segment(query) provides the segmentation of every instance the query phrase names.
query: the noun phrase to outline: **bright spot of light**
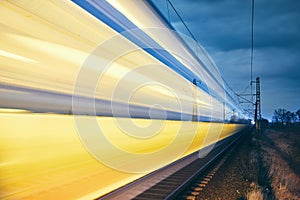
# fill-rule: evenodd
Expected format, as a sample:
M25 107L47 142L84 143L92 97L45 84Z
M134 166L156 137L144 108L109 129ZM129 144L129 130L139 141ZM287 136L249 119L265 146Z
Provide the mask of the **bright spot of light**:
M22 112L22 113L26 112L30 112L29 111L21 109L14 109L4 108L0 108L0 113L18 113Z
M88 53L77 49L66 46L63 45L50 42L29 37L13 34L9 34L9 37L12 39L33 49L35 49L41 52L43 52L49 57L50 55L70 62L75 64L82 63L88 55Z
M2 56L10 58L21 61L29 63L39 63L36 60L30 59L16 54L12 53L2 50L0 50L0 56Z

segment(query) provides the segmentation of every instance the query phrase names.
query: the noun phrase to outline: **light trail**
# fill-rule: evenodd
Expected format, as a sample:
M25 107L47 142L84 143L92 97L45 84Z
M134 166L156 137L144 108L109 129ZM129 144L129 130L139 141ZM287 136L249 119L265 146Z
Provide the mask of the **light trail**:
M75 127L73 115L42 114L34 113L0 113L1 126L0 131L1 163L0 167L1 177L0 185L1 191L1 198L22 199L42 198L45 199L69 199L80 198L94 194L94 198L102 195L136 179L147 173L128 173L112 169L98 161L85 149L81 142ZM191 129L191 124L196 122L162 121L165 125L163 129L153 138L146 140L132 138L118 128L113 118L105 117L97 117L98 122L108 138L116 145L120 148L124 150L124 155L118 159L113 157L115 156L106 151L107 158L118 162L126 161L126 163L134 166L142 164L134 160L126 160L127 152L138 154L145 154L157 151L169 144L174 138L179 126L181 126L183 132L188 135L192 132L196 131L196 135L190 146L179 158L196 151L200 148L209 144L217 141L219 132L222 132L220 139L228 136L245 126L244 125L222 124L215 126L208 123L200 122L198 126L192 125L197 130ZM173 161L168 159L168 154L172 156L172 151L176 151L179 143L183 144L187 142L183 134L179 139L178 144L174 144L170 151L156 158L161 162L144 161L149 163L150 171L155 170ZM134 123L142 125L149 122L144 119L132 119ZM203 144L205 136L211 137L205 144ZM84 116L88 119L93 117Z
M108 22L102 21L72 1L50 0L6 0L0 2L0 123L0 198L11 199L55 199L94 198L107 193L204 147L231 135L244 128L247 125L223 123L223 114L231 112L235 102L226 98L226 92L187 49L178 35L170 30L157 13L144 1L111 1L98 4L91 0L87 2L96 4L96 13L105 12L104 5L113 12L101 13L109 18ZM93 122L102 132L104 137L99 139L92 125L80 129L81 122ZM118 33L120 28L133 27L137 30ZM192 83L193 79L201 79L202 83L197 86ZM202 122L191 121L195 117ZM230 120L228 114L225 120Z

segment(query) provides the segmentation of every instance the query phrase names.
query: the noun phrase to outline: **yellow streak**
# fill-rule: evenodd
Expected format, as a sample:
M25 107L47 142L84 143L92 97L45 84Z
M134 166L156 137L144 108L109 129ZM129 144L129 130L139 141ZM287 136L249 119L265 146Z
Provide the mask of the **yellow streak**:
M144 173L128 173L115 170L106 166L91 156L82 144L76 131L73 116L52 114L16 113L0 113L0 119L1 123L0 132L1 163L0 168L1 173L0 178L1 198L14 199L18 198L23 199L41 198L46 199L68 199L81 198L85 197L90 198L89 194L94 194L93 198L109 192L146 174ZM105 134L113 144L124 150L124 159L128 153L145 154L153 152L157 152L169 145L174 139L180 126L183 133L178 143L185 143L190 134L196 131L196 134L191 144L183 154L176 159L196 151L200 148L212 143L221 138L227 137L243 127L242 125L207 123L199 123L196 130L191 129L196 122L165 121L157 120L164 124L163 128L155 135L147 139L138 139L128 135L121 131L114 122L115 118L103 117L97 117L97 121L100 125ZM143 119L132 119L134 123L142 125L150 120ZM156 159L161 161L166 160L166 155L162 155ZM162 164L153 163L153 171ZM125 160L133 165L139 165L133 160ZM110 152L106 152L107 158L114 159ZM179 147L175 144L173 148ZM217 133L221 133L219 138ZM139 133L130 133L137 135ZM163 163L164 166L169 163Z
M87 58L88 54L87 52L80 51L74 48L69 47L62 45L49 42L24 36L12 34L8 34L8 37L12 40L18 42L18 43L31 48L31 50L34 50L42 52L48 56L55 57L66 61L71 63L78 64L82 64L83 61Z
M33 63L38 63L38 62L32 59L19 55L12 53L2 50L0 50L0 56L2 56L14 59L25 62L31 63L35 64Z
M29 112L29 111L21 109L12 109L4 108L0 108L0 113L16 113L25 112Z

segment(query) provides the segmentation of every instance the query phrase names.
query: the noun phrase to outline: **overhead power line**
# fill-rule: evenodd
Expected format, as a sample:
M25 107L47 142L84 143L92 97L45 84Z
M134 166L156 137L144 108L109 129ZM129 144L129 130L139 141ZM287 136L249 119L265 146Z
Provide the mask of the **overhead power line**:
M251 57L250 64L251 72L249 73L251 73L250 77L251 75L250 79L252 80L250 80L251 88L251 92L252 94L252 89L253 73L253 63L254 47L254 10L255 6L254 4L254 0L252 0L252 17L251 32Z
M170 0L167 0L175 12L176 14L179 18L189 33L194 40L194 41L198 41L196 39L186 24L177 11L173 5Z
M252 87L252 72L253 64L254 46L254 0L252 0L252 26L251 45L251 79L250 83L251 89L251 100L247 100L243 98L242 99L248 103L250 103L252 106L253 104L252 100L253 102L252 96L253 98ZM198 41L191 31L190 30L187 25L170 0L166 0L169 23L171 23L170 18L170 13L168 3L171 6L175 13L178 17L192 38L198 43ZM237 104L238 102L240 107L241 105L241 103L239 103L239 98L244 95L238 95L229 85L222 76L223 75L220 75L223 81L227 87L237 99ZM210 59L208 59L208 60L213 67L214 65ZM243 94L245 92L244 90ZM201 47L200 48L201 50Z

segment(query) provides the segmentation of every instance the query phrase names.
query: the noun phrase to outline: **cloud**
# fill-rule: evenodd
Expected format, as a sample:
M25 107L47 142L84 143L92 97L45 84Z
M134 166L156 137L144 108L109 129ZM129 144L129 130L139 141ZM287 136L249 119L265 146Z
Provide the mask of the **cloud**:
M224 51L233 49L249 48L251 40L251 28L250 30L251 20L250 3L245 1L206 1L177 1L173 1L178 11L198 40L204 47L214 47ZM173 17L172 22L179 22L178 18Z
M288 109L295 110L295 107L300 107L299 101L300 97L299 93L300 83L299 79L300 75L299 59L300 51L296 52L290 49L285 49L279 48L270 47L266 48L261 48L254 51L255 58L253 68L253 80L258 76L261 78L262 91L262 95L264 103L264 116L271 118L274 110L279 107L285 107ZM212 55L223 77L234 90L238 93L242 93L250 82L250 49L237 49L239 50L223 51L215 51ZM250 93L249 89L246 93ZM253 86L254 90L255 86Z
M300 108L300 44L300 0L261 0L255 2L254 41L254 50L253 77L259 76L261 79L262 89L263 115L270 119L273 113L274 109L281 107L294 111ZM211 56L217 65L223 77L236 92L242 92L246 86L250 84L250 63L251 41L251 1L200 0L171 0L171 1L199 42L207 51ZM181 32L185 26L179 24L179 19L169 10L171 21Z
M208 1L194 1L190 0L186 1L178 0L172 0L173 3L187 24L201 44L209 48L214 47L224 51L233 49L250 48L251 44L251 1L226 1L222 0ZM300 42L300 38L299 34L300 30L300 1L296 0L289 0L285 1L277 0L265 0L261 1L255 1L255 44L256 48L262 48L267 46L280 47L292 47L299 48ZM170 9L172 22L178 22L178 20Z

